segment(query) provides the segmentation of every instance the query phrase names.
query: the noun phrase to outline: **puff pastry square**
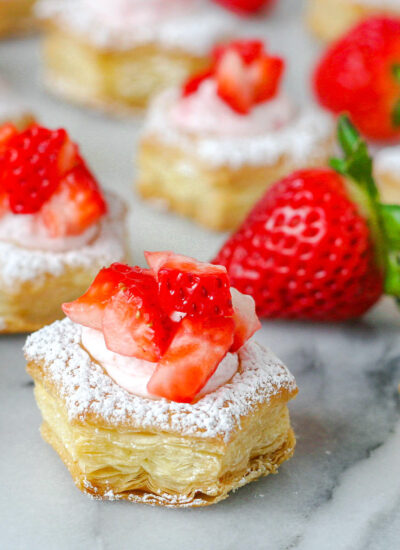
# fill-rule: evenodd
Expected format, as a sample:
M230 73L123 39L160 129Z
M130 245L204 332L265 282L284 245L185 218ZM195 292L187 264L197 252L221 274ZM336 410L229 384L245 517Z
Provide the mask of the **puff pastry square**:
M25 249L10 243L0 241L0 333L30 332L63 317L61 306L63 302L75 299L83 293L91 283L100 268L114 261L122 261L126 259L125 238L125 207L121 200L114 195L107 193L106 198L110 210L99 223L99 232L92 242L79 249L59 253Z
M172 127L167 117L168 108L176 96L176 90L168 90L160 95L151 106L142 138L139 144L137 190L143 198L160 202L173 211L190 218L202 225L213 230L233 230L241 223L253 205L264 193L268 187L297 168L324 165L332 152L333 140L333 126L330 117L318 111L303 114L287 128L263 136L245 137L202 137L186 134Z
M287 402L298 393L294 378L272 353L251 341L239 351L240 368L230 382L193 404L186 404L141 398L130 394L112 381L99 364L93 361L81 344L81 327L65 319L42 329L28 338L25 348L28 371L35 380L35 396L43 417L42 436L53 446L67 466L78 488L94 498L113 500L118 499L175 507L203 506L215 503L227 497L229 492L257 478L276 472L280 464L292 456L296 440L290 424Z

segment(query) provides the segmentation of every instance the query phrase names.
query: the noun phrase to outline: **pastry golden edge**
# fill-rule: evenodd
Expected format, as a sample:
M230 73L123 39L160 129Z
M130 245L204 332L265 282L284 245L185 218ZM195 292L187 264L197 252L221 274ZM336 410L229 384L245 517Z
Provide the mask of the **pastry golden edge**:
M391 14L391 10L374 7L365 6L356 1L348 0L308 0L306 11L306 20L309 27L315 36L324 41L331 41L337 39L363 18L376 14Z
M35 380L35 396L43 417L41 432L45 440L54 448L68 468L76 485L80 490L96 499L115 500L123 499L128 501L173 507L197 507L215 503L227 497L228 493L262 476L277 472L279 465L293 455L295 444L295 438L290 423L287 404L298 392L292 376L289 385L274 388L271 395L264 396L257 402L257 388L249 400L251 404L247 413L243 414L228 438L221 433L201 437L200 421L198 431L186 435L175 428L163 428L153 425L141 425L134 413L115 423L88 409L72 418L68 415L68 401L76 396L67 395L64 387L60 387L52 375L46 361L31 358L29 346L25 348L28 372ZM180 414L179 404L175 404L168 414ZM141 398L135 397L135 404L140 404ZM80 388L84 395L86 388Z
M382 201L388 204L400 204L400 177L397 175L383 170L376 173L376 178Z
M0 38L5 38L10 36L30 34L38 28L37 22L32 10L36 0L2 0L0 3Z
M162 48L155 44L141 45L125 51L115 51L97 48L78 35L64 29L54 22L48 21L44 25L43 55L45 68L44 81L48 90L69 101L118 115L134 113L146 107L150 98L161 90L172 85L181 83L188 75L199 71L205 67L209 61L207 57L197 57L182 51Z
M80 296L88 287L100 269L105 266L101 263L94 261L90 268L77 266L66 266L60 274L47 273L42 277L16 284L12 289L0 279L0 334L22 333L35 331L55 321L64 317L61 307L62 302L70 301ZM119 210L122 215L121 223L124 229L121 240L124 250L124 255L114 260L123 261L128 259L127 243L128 239L125 224L127 208L120 198L109 192L108 198L118 203Z
M287 156L283 156L273 164L258 166L244 165L237 170L228 166L212 167L186 150L164 143L151 134L143 137L139 145L138 158L138 178L136 184L137 191L143 198L158 201L172 211L189 218L210 229L218 231L232 230L238 227L252 207L263 194L269 186L299 167ZM305 161L307 167L325 165L332 151L333 135L320 144L320 153L313 158Z

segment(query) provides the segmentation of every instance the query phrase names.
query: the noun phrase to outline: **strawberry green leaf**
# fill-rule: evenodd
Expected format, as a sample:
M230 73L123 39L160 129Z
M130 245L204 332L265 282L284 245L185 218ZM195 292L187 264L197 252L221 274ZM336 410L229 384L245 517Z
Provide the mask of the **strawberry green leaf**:
M337 133L339 143L345 155L344 159L331 159L330 165L336 170L339 168L339 172L355 181L358 185L362 187L371 198L375 198L378 194L372 173L372 161L366 144L355 127L352 123L347 115L341 115L338 120Z
M397 80L400 84L400 64L398 63L397 63L392 66L392 73L396 81Z
M395 105L392 112L392 122L395 127L399 127L400 125L400 98L395 104Z
M366 144L350 120L347 115L341 115L338 120L338 140L344 154L344 158L333 158L330 163L332 167L350 181L352 186L357 188L359 193L353 193L351 197L362 211L366 213L372 238L377 252L376 259L378 263L384 270L385 276L384 289L386 293L395 296L400 307L400 206L381 204L379 193L373 177L372 159L370 155ZM396 65L393 71L400 77L400 65ZM400 99L398 105L398 123L400 126ZM362 208L365 204L368 208Z

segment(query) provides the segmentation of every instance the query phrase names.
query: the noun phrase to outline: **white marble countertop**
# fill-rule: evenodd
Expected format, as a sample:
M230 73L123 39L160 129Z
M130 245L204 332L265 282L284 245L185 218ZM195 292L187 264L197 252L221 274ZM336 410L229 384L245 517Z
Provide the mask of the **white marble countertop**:
M39 432L40 417L33 398L31 381L24 369L23 336L0 337L0 550L110 550L115 549L192 550L393 550L400 547L400 412L397 386L400 381L400 315L389 300L383 302L363 320L353 324L321 325L265 321L259 335L288 365L297 378L301 393L290 408L298 442L294 458L283 465L279 473L245 487L215 507L195 510L169 510L118 502L93 502L76 489L65 467L52 449L42 441ZM132 208L130 230L135 264L143 262L142 249L173 249L209 260L225 237L212 234L170 214L161 213L140 202L132 192L132 155L140 121L117 121L64 104L44 94L40 86L38 41L33 39L0 43L0 71L19 91L45 124L52 126L64 125L81 142L83 151L104 185L118 190L128 199ZM282 0L281 7L271 20L256 25L276 49L290 56L288 88L301 101L307 101L306 77L319 48L301 26L301 0Z

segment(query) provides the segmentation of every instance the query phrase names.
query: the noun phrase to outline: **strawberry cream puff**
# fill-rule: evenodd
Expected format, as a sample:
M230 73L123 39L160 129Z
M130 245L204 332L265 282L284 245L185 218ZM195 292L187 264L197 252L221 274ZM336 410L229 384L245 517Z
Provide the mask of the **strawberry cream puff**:
M325 41L330 41L338 38L361 20L373 15L383 14L400 15L400 0L308 0L306 16L308 24L313 33L319 38Z
M67 466L78 488L96 499L113 500L117 499L176 507L205 506L226 498L229 492L261 476L276 472L279 465L293 454L295 441L286 404L298 393L294 378L277 358L250 338L260 327L252 298L231 289L225 268L203 263L168 252L146 254L150 270L116 263L100 271L89 290L80 298L62 306L69 319L58 321L30 336L25 347L28 371L35 380L35 396L43 417L42 436L53 446Z
M212 229L227 230L235 228L269 185L295 168L325 163L330 153L333 140L333 125L330 116L314 109L305 111L297 109L288 95L279 88L284 66L282 59L269 55L260 41L238 41L216 49L212 66L204 72L189 79L182 88L175 88L162 92L150 107L139 148L137 189L144 198L163 199L170 208Z
M69 138L65 130L50 130L34 125L20 132L11 123L0 127L0 332L18 332L35 330L62 317L61 303L67 300L73 300L86 289L101 266L115 260L125 259L124 230L125 208L121 201L112 194L104 195L80 155L77 147Z
M66 0L40 0L37 12L45 24L44 58L46 69L46 84L52 91L70 100L113 111L123 111L135 108L143 108L153 94L168 86L179 84L187 75L204 67L208 62L208 52L213 45L232 32L232 18L217 7L205 6L197 0Z

